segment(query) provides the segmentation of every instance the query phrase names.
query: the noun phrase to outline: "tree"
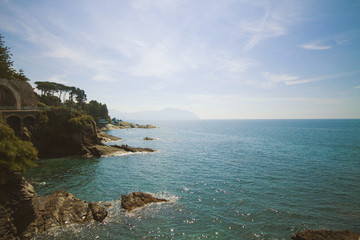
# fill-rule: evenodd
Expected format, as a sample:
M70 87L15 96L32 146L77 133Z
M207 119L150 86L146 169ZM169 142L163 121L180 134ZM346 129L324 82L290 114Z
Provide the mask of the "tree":
M0 33L0 78L13 79L18 79L24 81L29 81L29 80L24 73L25 72L21 69L17 72L13 67L13 62L11 59L12 54L9 47L5 46L5 42L3 41L3 37Z
M108 114L108 110L106 104L104 104L100 103L95 100L92 100L86 105L85 110L86 108L85 112L94 118L94 120L98 123L100 119L105 119L110 122L111 122L111 120Z
M17 79L24 81L29 81L29 78L27 78L22 69L19 69L19 71L14 73L14 77Z
M78 104L79 105L83 105L87 99L87 95L86 95L84 90L77 88L76 88L75 92L76 96L75 98Z
M30 142L20 140L20 139L15 136L14 131L10 127L6 125L0 120L0 169L4 169L12 171L22 172L35 165L34 161L37 159L37 151Z
M13 66L13 62L11 59L12 53L11 55L10 48L5 46L5 42L3 41L3 37L0 33L0 77L2 78L11 79L15 71L14 72Z
M38 81L34 83L37 85L36 88L41 91L41 95L44 96L53 96L55 92L59 91L58 90L58 88L56 84L52 82L46 82L48 81L40 82Z

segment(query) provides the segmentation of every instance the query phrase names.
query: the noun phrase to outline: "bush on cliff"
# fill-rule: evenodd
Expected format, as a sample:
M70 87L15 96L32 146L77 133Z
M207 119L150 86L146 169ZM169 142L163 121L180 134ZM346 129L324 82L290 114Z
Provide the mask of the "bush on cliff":
M35 166L34 160L38 159L37 158L37 151L30 142L23 141L16 137L13 130L1 121L0 122L0 170L7 170L19 172L23 172L29 168Z
M93 118L92 117L88 115L83 114L69 119L67 123L69 128L74 131L79 131L85 129L87 125L89 125L93 120Z

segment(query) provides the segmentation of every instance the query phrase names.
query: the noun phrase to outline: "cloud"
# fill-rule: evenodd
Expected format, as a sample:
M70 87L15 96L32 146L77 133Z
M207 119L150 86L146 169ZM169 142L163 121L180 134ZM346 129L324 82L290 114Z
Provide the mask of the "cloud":
M261 76L269 81L265 83L264 86L272 86L279 83L283 83L287 85L291 85L292 82L298 81L299 77L298 76L294 76L287 74L275 74L267 72L263 72Z
M353 88L357 89L360 89L360 85L356 86Z
M112 77L106 74L96 74L92 79L99 82L118 82L118 79Z
M275 74L267 72L262 72L262 77L269 81L262 85L265 86L272 86L279 83L283 83L286 85L292 85L303 84L327 80L337 79L346 77L356 75L360 73L360 71L351 71L353 72L348 72L329 75L325 75L311 78L301 78L298 76L294 76L286 74Z
M238 31L243 35L247 37L247 40L244 46L243 51L249 51L261 42L267 39L281 36L286 34L290 26L298 22L299 8L298 4L295 4L289 1L278 1L274 2L264 1L245 1L247 5L253 8L251 11L255 13L258 9L262 9L262 16L255 20L250 21L245 18L239 20L237 24Z
M316 43L307 43L309 44L304 44L299 46L305 49L312 50L327 50L332 48L332 46L328 45L320 45Z
M68 84L68 82L61 79L68 77L69 75L68 71L67 73L66 71L65 73L57 75L52 76L48 79L47 80L47 81L60 83L63 84Z

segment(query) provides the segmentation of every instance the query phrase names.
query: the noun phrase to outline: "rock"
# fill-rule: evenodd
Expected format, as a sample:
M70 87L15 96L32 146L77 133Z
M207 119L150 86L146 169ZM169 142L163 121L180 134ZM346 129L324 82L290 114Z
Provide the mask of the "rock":
M110 142L123 140L121 139L123 138L119 138L105 133L101 131L99 131L98 134L101 139L102 142Z
M146 137L145 136L144 140L156 140L154 138Z
M96 202L89 202L88 205L92 212L93 217L95 221L101 222L107 217L108 213L104 207L100 206L100 204Z
M22 235L30 224L32 222L38 217L38 198L32 185L26 182L20 173L15 173L5 170L0 170L0 175L0 239L17 239Z
M37 221L37 225L44 231L56 226L64 226L68 224L79 223L85 223L90 222L93 218L92 212L87 203L86 202L76 198L74 195L65 191L59 191L49 195L39 198L39 218Z
M360 239L360 235L357 233L347 230L340 231L324 230L304 230L296 234L291 237L294 240L358 240Z
M65 191L59 191L49 195L43 197L39 197L39 215L37 219L32 223L28 230L29 232L34 233L40 233L45 232L50 229L54 227L64 226L72 224L82 224L91 222L96 221L101 222L107 217L107 212L105 208L101 206L97 203L89 203L89 204L84 201L77 198L73 195Z
M113 147L120 149L122 149L127 152L155 152L157 151L149 148L141 148L131 147L127 145L120 145L122 146L116 145L110 145Z
M91 203L87 204L85 201L78 199L73 195L65 191L60 191L53 194L42 197L38 197L34 191L33 186L27 182L19 173L15 173L4 170L0 170L0 239L31 239L35 233L42 233L53 227L63 226L76 223L78 224L96 221L101 222L106 218L107 214L106 208L97 203Z
M163 202L168 202L168 200L164 199L160 199L152 196L152 195L148 193L138 192L133 192L127 195L122 195L121 198L121 207L125 210L129 212L136 208L141 207L148 204L152 203Z

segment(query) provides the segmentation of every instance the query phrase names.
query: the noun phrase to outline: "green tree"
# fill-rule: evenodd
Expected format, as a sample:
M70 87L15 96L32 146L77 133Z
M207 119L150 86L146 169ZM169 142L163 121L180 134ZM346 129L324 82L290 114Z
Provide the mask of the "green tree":
M100 103L95 100L91 100L86 106L85 108L85 112L91 116L92 116L94 120L98 123L101 118L104 119L105 119L110 122L111 122L111 120L108 114L108 110L106 104L104 104Z
M13 61L11 60L12 54L9 47L5 46L5 42L3 41L3 37L0 33L0 78L13 79L17 79L25 81L29 81L29 78L27 78L23 70L21 69L17 72L13 67Z
M14 132L11 128L6 125L0 120L0 169L4 169L12 171L23 172L29 168L35 166L34 162L37 158L37 151L30 142L23 141L15 136Z
M14 72L13 66L13 62L11 59L12 53L11 55L10 48L5 46L5 42L3 41L3 37L0 33L0 77L2 78L11 79L15 71Z
M76 87L75 95L76 93L76 97L75 98L78 104L78 105L82 106L85 102L87 99L87 95L86 95L84 90L77 88Z

